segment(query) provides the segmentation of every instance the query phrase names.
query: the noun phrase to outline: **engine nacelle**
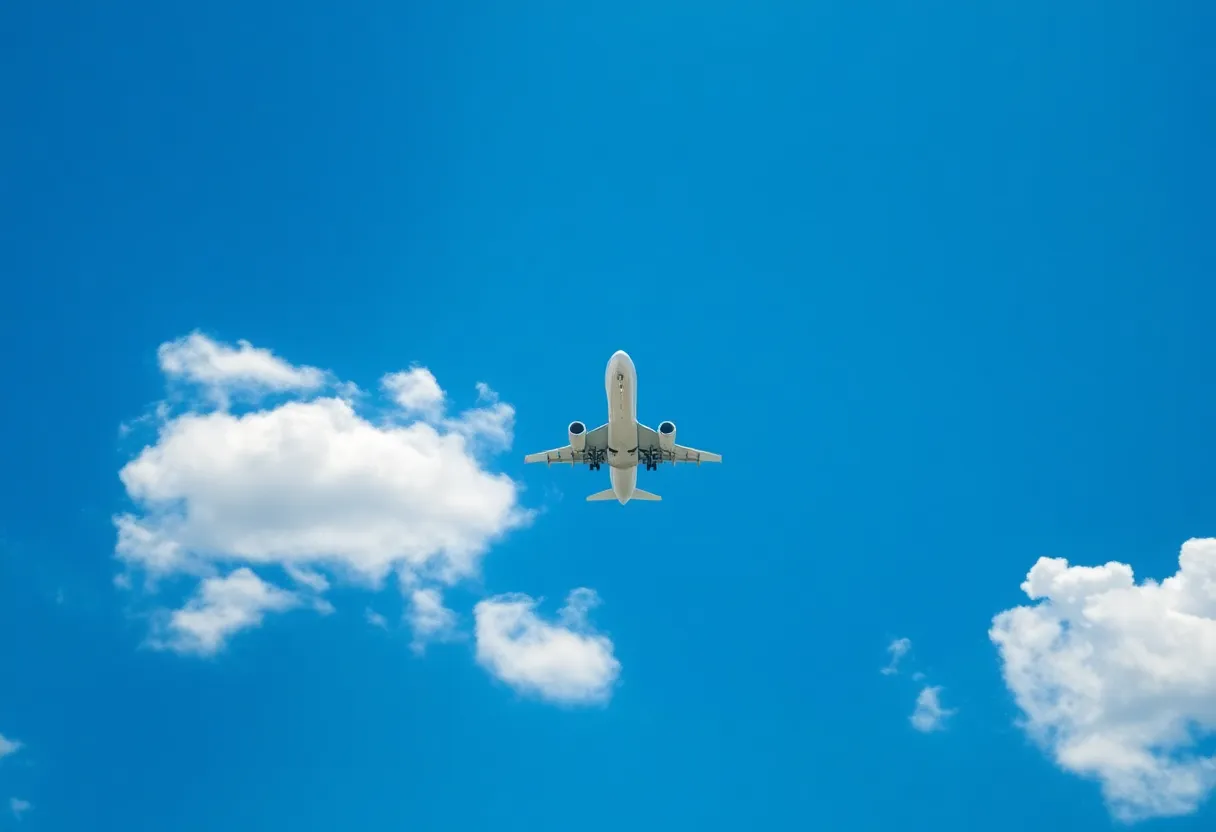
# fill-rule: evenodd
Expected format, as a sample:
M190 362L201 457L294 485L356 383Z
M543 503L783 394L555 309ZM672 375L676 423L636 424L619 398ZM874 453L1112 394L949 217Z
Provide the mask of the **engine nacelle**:
M660 448L665 452L670 452L674 449L676 434L676 426L674 422L668 421L663 421L658 427L658 431Z
M569 442L575 452L581 452L585 449L586 441L586 428L585 424L579 421L574 421L570 423L568 430Z

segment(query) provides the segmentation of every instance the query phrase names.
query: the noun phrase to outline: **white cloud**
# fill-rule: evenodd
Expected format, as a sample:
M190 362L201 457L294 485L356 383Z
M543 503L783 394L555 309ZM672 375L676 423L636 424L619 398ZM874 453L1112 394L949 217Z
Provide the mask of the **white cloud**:
M446 428L465 437L476 447L495 452L509 449L513 441L513 433L515 410L511 405L499 401L496 393L483 383L478 383L479 402L482 406L464 411L459 418L445 422Z
M572 704L607 702L620 671L620 664L613 654L613 644L608 638L593 631L587 623L587 612L599 602L593 590L577 589L571 593L559 615L559 623L546 622L535 611L537 602L525 595L516 594L504 595L479 602L474 609L477 659L492 674L516 690L556 702Z
M365 608L365 620L372 626L382 629L388 629L387 621L384 616L370 608Z
M910 718L910 722L916 730L927 733L943 729L945 720L956 713L956 710L943 708L940 702L940 693L942 689L940 686L926 686L921 691L917 699L914 711Z
M187 336L161 345L158 351L160 368L167 377L197 384L205 388L220 406L226 406L230 394L237 392L252 394L268 392L306 391L318 389L326 383L326 374L315 367L297 367L276 356L268 350L253 347L248 341L240 340L235 348L215 341L197 331Z
M417 366L407 370L385 375L381 381L382 386L403 411L435 421L441 417L445 404L445 394L432 373L426 368Z
M359 417L348 403L335 398L293 403L236 417L224 412L183 415L163 426L159 440L119 473L129 495L146 509L142 517L129 514L117 518L120 557L154 572L196 569L200 561L242 560L247 562L339 566L378 581L397 563L420 568L431 564L441 573L461 577L472 574L489 541L526 519L517 506L517 485L506 476L489 474L470 456L464 439L423 424L380 428Z
M319 399L236 416L224 412L188 413L165 424L158 440L119 472L129 496L143 507L145 513L117 517L119 558L154 573L200 570L205 563L226 561L338 568L378 581L394 566L427 567L450 579L473 575L481 555L493 539L528 519L517 505L517 485L506 476L486 473L469 454L465 439L424 424L380 428L361 418L348 403L337 399Z
M240 567L225 577L206 578L201 584L197 593L184 608L172 612L164 626L164 634L153 637L153 646L204 655L213 654L223 648L227 639L240 630L258 626L267 612L281 612L300 606L301 598L297 595L267 583L246 567Z
M6 757L19 751L24 746L20 742L8 739L0 734L0 758ZM18 818L32 807L29 802L15 798L10 798L9 804L10 809L14 816Z
M263 614L305 604L323 612L334 609L322 596L336 579L372 588L397 571L425 636L443 637L443 608L410 597L419 580L437 588L477 576L483 555L495 540L530 521L532 513L518 506L519 486L508 476L487 471L479 451L509 446L514 410L479 383L479 403L456 418L427 421L375 423L357 411L353 386L315 368L296 366L246 342L230 347L196 333L160 347L161 365L170 381L185 379L212 390L214 408L192 399L182 412L163 403L157 408L156 439L120 470L120 477L134 508L113 518L117 531L116 556L126 569L114 582L127 589L141 573L145 590L157 592L166 577L189 576L201 581L197 596L182 609L161 615L159 645L202 653L218 651L230 634L260 624ZM443 408L443 393L428 370L416 366L385 385L403 406ZM291 394L268 407L249 399L245 412L229 412L226 395L237 390ZM277 569L295 584L292 592L265 582ZM316 396L322 386L339 392ZM411 394L401 378L414 379Z
M1216 785L1216 758L1197 751L1196 744L1216 731L1216 539L1191 539L1182 546L1177 573L1159 583L1148 578L1136 585L1131 566L1113 561L1098 567L1071 566L1062 558L1039 558L1021 588L1036 605L1014 607L995 616L989 635L999 650L1005 681L1022 713L1022 726L1065 770L1098 781L1113 815L1124 821L1192 813Z
M329 615L335 612L335 608L332 603L326 599L319 597L314 597L307 600L309 604L314 610L323 615Z
M895 675L898 671L898 662L911 650L911 643L909 639L905 638L898 638L891 642L887 649L891 657L888 665L879 671L884 675Z
M410 607L409 618L414 637L411 647L417 653L422 653L429 642L450 640L456 636L456 614L444 606L441 593L435 588L413 589L410 593Z
M324 576L317 572L288 565L285 569L287 574L294 582L307 588L317 593L324 593L329 589L330 583Z
M24 746L21 742L9 739L0 734L0 758L6 757L19 751Z

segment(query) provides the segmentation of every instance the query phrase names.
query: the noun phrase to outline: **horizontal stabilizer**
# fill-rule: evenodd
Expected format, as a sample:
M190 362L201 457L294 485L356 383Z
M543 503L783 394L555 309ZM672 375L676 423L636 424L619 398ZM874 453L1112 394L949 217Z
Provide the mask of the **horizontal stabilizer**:
M619 500L614 490L609 489L591 495L586 498L587 501L598 501ZM661 496L639 489L635 489L632 494L630 500L653 501L661 501Z

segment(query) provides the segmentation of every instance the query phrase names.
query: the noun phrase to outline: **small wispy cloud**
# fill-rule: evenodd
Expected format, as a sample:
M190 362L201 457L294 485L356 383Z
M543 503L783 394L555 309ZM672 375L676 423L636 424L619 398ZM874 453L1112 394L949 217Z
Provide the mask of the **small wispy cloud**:
M19 751L24 746L21 742L9 739L0 734L0 758L6 757Z
M457 634L457 623L456 614L444 605L442 594L435 588L413 589L410 595L410 605L409 618L414 637L410 647L415 653L421 655L428 643L454 640Z
M9 802L10 809L14 817L20 820L24 814L31 810L33 807L29 801L13 797Z
M384 616L369 607L365 609L365 620L371 625L378 628L388 630L387 621Z
M888 664L879 671L884 675L895 675L898 671L898 665L900 661L911 649L911 641L907 638L898 638L891 642L887 649L890 655L890 659Z
M921 691L917 698L915 710L910 718L911 723L916 730L927 733L944 729L944 724L947 718L957 713L956 709L945 708L941 705L940 698L941 686L926 686Z
M330 585L325 576L315 571L289 565L284 568L287 574L295 583L303 586L317 593L323 593L329 590Z

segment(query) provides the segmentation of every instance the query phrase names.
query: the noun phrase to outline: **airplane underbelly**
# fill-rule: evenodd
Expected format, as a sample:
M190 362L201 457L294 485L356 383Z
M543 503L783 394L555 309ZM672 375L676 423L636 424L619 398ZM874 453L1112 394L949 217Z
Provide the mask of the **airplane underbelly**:
M629 468L637 465L638 432L636 422L631 419L609 421L608 432L608 464L614 468Z
M624 373L620 373L617 377L609 380L608 389L609 409L607 462L612 469L627 469L637 466L638 432L636 418L634 380Z

